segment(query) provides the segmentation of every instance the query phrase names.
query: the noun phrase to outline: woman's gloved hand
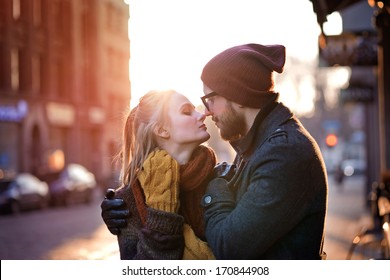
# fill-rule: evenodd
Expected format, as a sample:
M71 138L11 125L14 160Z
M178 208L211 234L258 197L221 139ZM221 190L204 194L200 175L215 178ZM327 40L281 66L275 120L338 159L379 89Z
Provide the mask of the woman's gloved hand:
M126 227L127 223L126 221L130 214L129 210L126 207L125 202L121 199L114 199L115 191L114 189L108 189L106 193L105 199L101 202L101 214L102 218L108 229L112 234L117 235L120 233L120 229Z
M175 213L177 213L179 206L179 175L180 167L176 160L169 155L165 150L158 150L150 153L144 163L143 168L138 174L138 178L144 192L146 203L147 206L159 210Z

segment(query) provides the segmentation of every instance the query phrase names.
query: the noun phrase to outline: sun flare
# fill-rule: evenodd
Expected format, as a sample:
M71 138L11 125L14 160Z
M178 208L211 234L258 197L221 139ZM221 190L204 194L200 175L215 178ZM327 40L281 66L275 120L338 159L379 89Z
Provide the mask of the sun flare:
M192 1L169 0L165 1L151 0L129 1L130 14L129 27L129 35L131 43L130 76L132 97L131 104L133 108L138 102L140 96L153 89L174 89L186 95L196 106L201 104L199 97L203 94L200 76L203 66L208 60L221 51L234 45L249 43L272 44L282 44L286 46L287 56L294 57L304 62L312 63L316 60L318 53L318 36L320 31L317 25L311 2L306 0L288 1L284 0L266 1L244 0L236 1L217 0L211 1L204 0ZM313 108L314 84L307 79L300 85L291 85L291 81L282 77L279 81L282 85L278 88L290 91L306 91L305 96L298 93L289 94L289 103L295 109L310 112ZM286 72L293 72L294 65L285 65ZM299 14L290 12L293 10L301 11Z

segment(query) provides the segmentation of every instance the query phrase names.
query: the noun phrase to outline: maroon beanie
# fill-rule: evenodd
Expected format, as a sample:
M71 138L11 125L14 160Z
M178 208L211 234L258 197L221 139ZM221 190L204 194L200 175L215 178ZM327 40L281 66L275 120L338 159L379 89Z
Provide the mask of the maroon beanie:
M205 85L220 95L230 100L242 105L254 108L261 108L264 103L272 96L273 80L272 71L282 73L285 62L285 47L281 45L274 45L246 44L233 47L226 50L217 55L208 62L203 69L201 79Z

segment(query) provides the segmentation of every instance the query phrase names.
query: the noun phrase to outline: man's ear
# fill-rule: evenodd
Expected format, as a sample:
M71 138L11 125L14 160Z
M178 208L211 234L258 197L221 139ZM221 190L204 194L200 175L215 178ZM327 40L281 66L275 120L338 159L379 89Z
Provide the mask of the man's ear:
M163 127L155 127L154 132L156 135L162 138L166 139L170 137L170 135L168 131L169 130L167 130Z

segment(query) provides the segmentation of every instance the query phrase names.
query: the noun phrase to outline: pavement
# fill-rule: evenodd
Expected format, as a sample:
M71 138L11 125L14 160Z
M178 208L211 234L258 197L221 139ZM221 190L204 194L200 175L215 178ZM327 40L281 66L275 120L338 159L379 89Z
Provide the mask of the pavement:
M364 229L372 227L372 219L369 210L366 205L367 199L364 186L365 182L364 177L355 175L344 179L343 183L339 184L333 180L333 176L329 176L329 184L328 211L326 219L325 238L324 248L327 255L327 260L343 260L347 259L349 251L356 236L360 232ZM362 259L367 257L353 254L352 259Z

